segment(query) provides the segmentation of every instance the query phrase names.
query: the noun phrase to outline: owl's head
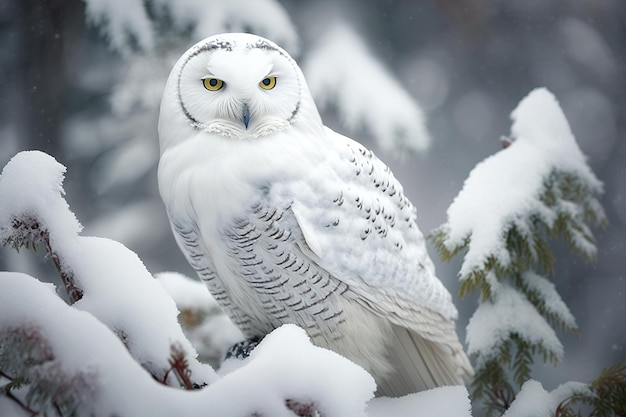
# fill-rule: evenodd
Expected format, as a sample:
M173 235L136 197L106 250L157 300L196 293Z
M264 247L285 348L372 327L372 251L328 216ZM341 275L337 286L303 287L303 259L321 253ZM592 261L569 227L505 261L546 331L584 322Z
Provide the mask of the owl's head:
M195 132L204 132L234 139L257 139L286 129L304 119L309 123L321 123L300 68L287 52L272 42L256 35L239 33L230 33L210 37L198 43L183 54L170 74L163 98L159 123L159 133L162 147L164 141L177 143Z

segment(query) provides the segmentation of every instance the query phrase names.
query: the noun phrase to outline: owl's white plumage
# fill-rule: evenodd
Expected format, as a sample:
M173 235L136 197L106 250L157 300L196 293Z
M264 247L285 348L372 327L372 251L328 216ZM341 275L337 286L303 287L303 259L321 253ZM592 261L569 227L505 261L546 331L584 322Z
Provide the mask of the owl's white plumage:
M414 206L404 196L402 187L385 165L361 145L324 127L298 65L286 52L268 40L250 34L223 34L200 41L181 57L170 74L162 102L159 124L161 155L159 166L159 187L178 245L226 312L247 336L263 336L284 323L295 323L306 329L315 344L337 351L370 371L378 381L380 394L400 395L435 386L461 383L472 371L454 330L456 312L449 294L437 278L416 221Z

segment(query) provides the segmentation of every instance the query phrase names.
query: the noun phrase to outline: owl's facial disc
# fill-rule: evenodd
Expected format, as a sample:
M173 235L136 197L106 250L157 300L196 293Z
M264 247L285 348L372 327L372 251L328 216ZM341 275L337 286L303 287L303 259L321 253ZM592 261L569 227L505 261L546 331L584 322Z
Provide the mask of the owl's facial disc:
M270 42L252 35L241 35L222 39L218 37L198 46L189 53L180 70L178 80L178 97L182 111L195 129L238 139L247 138L257 138L286 129L293 123L300 107L301 87L300 74L294 61L287 53Z

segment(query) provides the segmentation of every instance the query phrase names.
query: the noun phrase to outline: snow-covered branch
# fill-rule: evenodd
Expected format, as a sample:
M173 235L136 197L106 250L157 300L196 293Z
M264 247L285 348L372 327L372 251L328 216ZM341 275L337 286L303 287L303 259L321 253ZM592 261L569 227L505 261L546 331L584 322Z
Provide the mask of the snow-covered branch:
M3 169L0 183L0 242L10 242L17 247L31 243L35 245L43 241L52 258L58 264L61 276L72 276L71 287L64 283L75 308L91 313L118 335L127 346L130 352L156 379L165 381L172 344L179 345L188 359L197 384L207 383L213 379L213 370L195 361L196 352L184 336L177 319L178 311L172 299L148 271L136 255L118 242L101 238L79 236L80 225L64 199L62 184L65 168L50 156L36 151L18 153ZM137 294L143 295L139 300Z
M467 248L459 275L463 284L462 292L486 282L487 272L508 273L521 268L532 269L538 266L550 271L552 256L545 236L562 236L587 259L593 259L596 251L593 235L587 223L605 223L605 214L597 198L602 192L602 184L592 172L577 144L566 119L555 97L545 89L536 89L523 99L512 114L511 145L477 165L466 180L463 188L447 211L448 221L435 232L434 240L445 259Z
M4 374L29 386L25 401L40 412L59 410L61 415L132 416L212 415L219 416L294 416L291 408L305 404L313 404L314 409L327 416L365 415L365 405L375 389L373 379L362 369L334 353L311 345L304 331L294 326L285 326L266 337L243 366L201 390L189 391L169 389L158 383L135 362L120 339L91 314L77 310L67 305L54 293L54 289L26 275L15 273L0 273L0 370Z
M468 354L475 360L476 375L473 382L473 399L484 398L489 406L503 411L510 407L514 397L514 385L520 386L529 379L536 354L556 364L563 357L563 347L552 327L573 331L577 330L575 319L553 285L542 274L552 272L553 257L548 238L563 237L572 248L588 260L595 258L596 248L590 225L606 222L604 212L597 198L602 192L602 184L593 174L577 144L566 119L555 97L547 89L536 89L523 99L511 115L513 122L510 138L503 141L504 149L481 162L472 170L463 187L448 210L447 222L436 230L431 235L444 260L466 249L459 275L461 283L460 292L462 296L480 288L481 303L469 322L467 329Z
M274 0L257 0L253 2L242 0L233 0L228 2L187 0L153 0L149 1L137 0L84 0L86 4L86 13L89 22L99 27L113 48L127 56L133 51L142 52L153 52L155 48L160 49L159 33L163 31L165 20L170 22L169 33L180 35L191 28L191 39L201 39L220 32L242 32L250 29L280 42L289 52L296 53L299 43L297 34L289 16L280 4Z
M430 144L430 137L425 125L425 118L421 108L386 68L372 55L359 37L344 24L337 23L329 28L310 53L303 69L309 86L318 106L322 108L336 108L343 123L356 134L363 130L369 131L382 149L390 153L400 154L405 151L416 152L426 151Z

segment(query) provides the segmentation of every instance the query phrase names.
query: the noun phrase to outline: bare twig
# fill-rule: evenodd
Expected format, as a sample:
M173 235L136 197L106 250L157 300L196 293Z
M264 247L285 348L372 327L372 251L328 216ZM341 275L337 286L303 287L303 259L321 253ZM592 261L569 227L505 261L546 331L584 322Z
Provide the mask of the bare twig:
M191 371L188 366L188 363L183 349L178 344L172 344L170 357L168 361L171 367L166 373L163 380L164 384L170 371L173 371L182 387L188 390L192 390L195 389L194 385L190 379Z
M83 298L83 290L76 285L73 272L63 267L60 256L59 256L58 252L54 251L50 242L49 233L46 229L42 234L46 247L63 283L71 303L73 304Z

